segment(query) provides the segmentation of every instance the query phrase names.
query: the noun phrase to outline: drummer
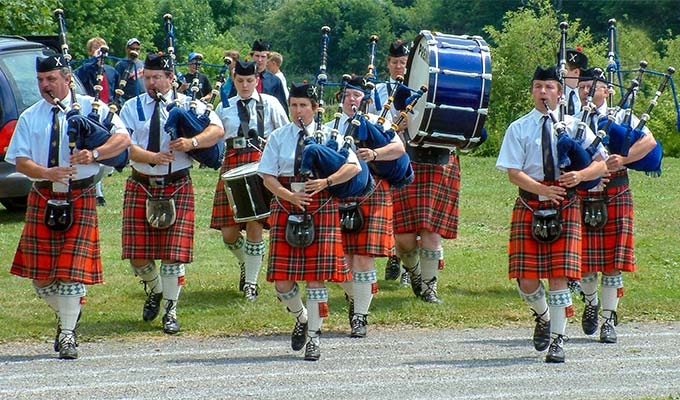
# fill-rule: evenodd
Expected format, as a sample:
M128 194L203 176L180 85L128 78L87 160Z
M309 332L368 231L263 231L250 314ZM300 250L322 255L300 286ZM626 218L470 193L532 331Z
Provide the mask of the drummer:
M270 132L288 123L288 117L276 97L256 92L258 81L256 62L245 62L240 60L235 63L233 81L237 95L229 99L228 105L225 109L222 102L215 111L221 119L224 126L227 139L226 144L226 153L220 175L234 168L259 161L262 150ZM266 249L263 239L263 229L267 218L243 223L236 222L226 194L223 179L218 179L214 200L210 228L221 230L224 244L237 258L240 269L239 290L243 291L246 300L255 301L257 297L257 279ZM240 231L245 229L246 233L245 241Z

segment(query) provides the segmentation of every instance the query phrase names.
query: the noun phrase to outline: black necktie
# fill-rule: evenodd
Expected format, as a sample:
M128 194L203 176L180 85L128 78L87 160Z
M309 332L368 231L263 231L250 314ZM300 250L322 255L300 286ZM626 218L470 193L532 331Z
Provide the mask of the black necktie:
M50 142L48 163L48 167L54 167L59 165L60 136L60 127L58 114L59 112L59 108L53 106L52 111L52 125L50 138Z
M542 136L541 140L542 144L543 164L544 178L545 181L555 181L554 161L551 142L551 123L548 116L544 116L542 126Z
M304 142L305 134L305 130L300 130L298 136L296 148L295 152L294 173L297 177L301 166L302 158L302 154L304 150L305 146Z
M151 119L147 149L148 151L156 153L160 151L160 102L155 100L154 110ZM154 168L155 164L148 164Z
M575 102L574 98L575 96L575 92L573 89L570 93L568 103L567 110L567 114L570 115L574 115L575 113Z
M595 133L597 133L598 129L599 114L596 109L596 111L595 112L591 114L591 130Z
M240 132L239 136L246 137L247 139L249 129L250 113L248 105L251 99L243 99L237 102L238 115L240 123Z

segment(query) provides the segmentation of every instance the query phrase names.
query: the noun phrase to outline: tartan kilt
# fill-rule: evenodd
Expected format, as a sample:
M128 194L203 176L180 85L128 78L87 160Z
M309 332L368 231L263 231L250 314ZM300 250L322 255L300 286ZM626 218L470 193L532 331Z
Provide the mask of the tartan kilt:
M582 254L582 273L599 272L608 272L614 269L627 272L634 272L636 268L634 253L633 199L628 184L619 186L606 188L606 195L609 200L607 207L608 221L602 229L596 230L583 228ZM588 196L587 192L578 191L580 196Z
M195 215L194 210L194 198L191 177L187 176L171 184L161 187L147 187L152 196L169 196L182 185L184 185L174 196L176 211L176 222L167 229L156 229L151 227L146 220L146 200L148 196L139 183L128 177L125 186L122 231L122 259L163 259L183 263L191 263L193 258L194 224Z
M370 197L353 197L340 199L339 202L353 201L357 201L364 217L364 225L361 231L356 233L342 233L342 243L345 254L361 255L375 257L388 257L394 254L393 218L392 205L392 200L389 185L385 180L376 179L376 187Z
M266 277L268 281L321 281L342 282L351 279L351 274L344 255L339 224L339 215L336 202L332 199L320 210L319 209L329 198L330 194L326 190L316 194L308 208L312 212L318 211L313 216L315 227L315 240L311 245L305 248L296 248L289 245L285 238L285 231L288 214L281 206L288 210L294 210L297 206L280 199L281 205L273 198L271 202L271 212L270 220L271 226L268 265ZM286 177L277 178L285 185L292 180Z
M451 155L449 165L436 165L411 162L415 175L414 182L402 188L392 190L394 222L394 228L395 234L406 233L415 233L425 230L439 234L442 238L453 239L457 237L459 210L460 173L459 160L456 155Z
M82 190L73 190L74 206L74 224L67 232L56 232L49 229L44 225L44 217L46 202L33 188L28 195L25 223L10 272L21 277L44 280L53 279L69 280L89 285L103 282L102 268L94 187ZM46 189L40 189L42 195L49 199L66 200L66 193L54 193Z
M558 240L549 244L541 243L532 238L532 211L526 208L518 196L513 209L509 245L509 279L522 278L532 279L553 278L566 278L580 280L581 276L580 268L581 256L581 229L580 198L576 197L572 203L562 210L562 234ZM534 210L552 207L552 201L524 200Z
M245 229L247 223L237 223L233 218L233 212L228 200L222 175L230 170L240 166L259 161L261 153L255 151L246 153L238 153L231 155L227 154L224 158L223 164L220 170L214 196L210 228L220 230L224 227L230 226L239 225L241 230ZM269 227L267 218L256 221L263 224L268 229Z

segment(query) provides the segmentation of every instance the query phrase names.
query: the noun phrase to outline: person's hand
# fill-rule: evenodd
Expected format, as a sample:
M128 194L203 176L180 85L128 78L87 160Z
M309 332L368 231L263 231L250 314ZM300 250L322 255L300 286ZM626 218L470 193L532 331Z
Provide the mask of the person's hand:
M44 177L48 180L54 182L58 182L64 184L68 184L68 179L74 177L77 173L77 167L52 167L47 169Z
M543 185L542 189L542 193L539 194L548 198L555 203L559 203L559 202L563 201L567 193L565 188L561 186L555 185L551 186Z
M619 169L623 167L624 165L624 160L623 156L616 154L610 154L606 161L607 169L610 171L614 171Z
M174 151L188 152L189 151L193 149L194 149L191 138L180 137L179 138L172 140L169 144L170 149Z
M152 159L149 163L160 165L167 165L171 162L175 160L175 155L171 152L160 152L156 153L153 153Z
M559 178L560 186L571 188L576 186L582 182L583 180L581 173L577 171L564 172Z
M329 187L328 179L312 179L305 182L304 187L304 191L308 193L311 192L310 197L316 194Z
M312 195L303 191L299 192L291 192L292 197L288 200L299 208L304 211L306 207L310 205L312 197Z
M73 152L70 157L70 164L87 164L95 162L94 157L91 150L81 149Z

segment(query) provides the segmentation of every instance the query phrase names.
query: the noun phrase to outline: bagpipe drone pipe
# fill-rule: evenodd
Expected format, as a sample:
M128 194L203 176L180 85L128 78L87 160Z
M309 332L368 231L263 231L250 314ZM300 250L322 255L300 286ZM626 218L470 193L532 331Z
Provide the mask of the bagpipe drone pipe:
M99 109L99 94L103 88L101 84L103 77L103 63L109 48L103 47L99 57L98 55L99 69L97 76L97 84L94 86L95 90L95 100L92 106L92 111L86 116L80 115L80 106L77 102L75 91L75 83L73 79L71 81L71 95L73 103L72 110L67 110L66 106L61 106L62 110L65 110L68 123L68 133L69 137L74 138L76 148L83 149L92 150L103 145L108 141L112 134L113 124L109 122L108 124L104 123L100 120ZM62 9L57 9L54 13L58 22L59 33L62 55L67 62L69 69L71 68L70 64L71 56L68 51L64 13ZM97 160L99 163L116 168L120 172L127 165L129 158L129 153L127 148L124 151L117 155L108 159ZM57 103L58 99L52 99Z

